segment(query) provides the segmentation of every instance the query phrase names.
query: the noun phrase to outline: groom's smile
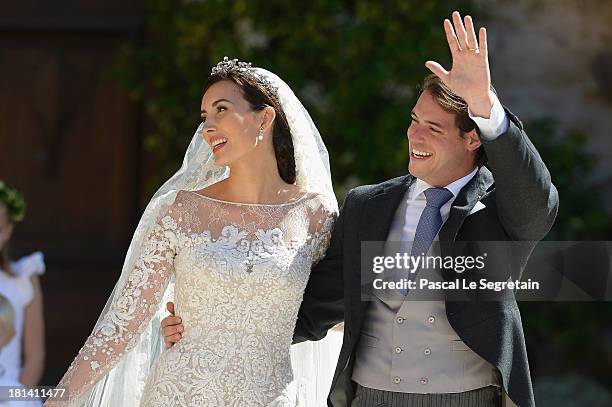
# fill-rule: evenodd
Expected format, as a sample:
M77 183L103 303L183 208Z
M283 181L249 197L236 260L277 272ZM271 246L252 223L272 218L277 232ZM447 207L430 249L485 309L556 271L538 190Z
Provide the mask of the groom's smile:
M426 159L432 156L433 154L434 153L418 150L415 148L414 147L411 151L411 158L422 159Z

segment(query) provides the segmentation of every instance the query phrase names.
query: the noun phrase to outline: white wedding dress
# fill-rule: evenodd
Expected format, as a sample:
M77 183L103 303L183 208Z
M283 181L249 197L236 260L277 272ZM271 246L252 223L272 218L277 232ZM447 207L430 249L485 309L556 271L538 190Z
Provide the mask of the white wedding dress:
M58 387L68 386L69 397L74 401L109 371L122 355L133 347L139 335L154 315L168 282L174 277L174 298L177 316L181 316L185 329L181 342L160 354L147 377L140 405L149 407L186 406L296 406L300 389L292 373L290 350L297 315L312 265L320 259L327 249L336 211L326 207L320 194L309 193L291 202L277 205L242 204L217 200L189 191L179 191L173 203L162 211L125 285L72 364Z

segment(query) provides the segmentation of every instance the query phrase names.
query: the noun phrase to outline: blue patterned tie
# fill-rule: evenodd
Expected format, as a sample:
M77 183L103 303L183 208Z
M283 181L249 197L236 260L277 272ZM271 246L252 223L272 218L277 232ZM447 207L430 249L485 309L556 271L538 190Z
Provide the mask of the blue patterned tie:
M435 237L441 228L443 222L440 212L440 208L454 196L447 188L428 188L424 193L426 200L426 205L420 217L417 227L411 252L411 256L417 256L426 255ZM415 280L418 269L415 273L409 273L408 279ZM404 296L408 291L407 289L399 289Z

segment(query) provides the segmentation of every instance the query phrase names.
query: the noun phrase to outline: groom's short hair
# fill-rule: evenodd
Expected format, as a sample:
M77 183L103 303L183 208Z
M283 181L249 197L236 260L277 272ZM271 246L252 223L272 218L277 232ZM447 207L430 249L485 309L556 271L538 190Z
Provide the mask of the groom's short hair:
M480 132L475 122L469 116L467 102L462 98L451 91L446 84L444 84L440 78L433 74L429 74L424 80L420 88L420 94L427 90L430 93L438 105L446 111L455 115L456 120L456 124L462 135L476 129L479 135ZM479 166L484 166L487 162L487 157L483 146L480 146L476 152L475 163ZM491 90L496 93L495 89L491 85Z

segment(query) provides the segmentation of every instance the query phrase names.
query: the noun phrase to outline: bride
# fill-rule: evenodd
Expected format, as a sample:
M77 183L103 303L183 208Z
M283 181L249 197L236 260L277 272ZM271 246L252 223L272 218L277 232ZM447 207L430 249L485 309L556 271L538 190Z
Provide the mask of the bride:
M181 169L158 190L147 207L131 242L120 278L100 318L57 388L66 388L65 399L48 400L47 406L81 405L92 406L272 406L323 405L328 389L317 387L317 370L324 363L316 359L323 351L309 346L290 350L297 314L312 266L325 254L338 208L332 188L327 151L310 116L288 86L273 73L226 57L214 69L205 87L201 105L202 121L188 148ZM186 327L180 343L164 351L158 322L164 315L163 303L174 300L176 312ZM328 362L329 375L333 374L333 360Z

